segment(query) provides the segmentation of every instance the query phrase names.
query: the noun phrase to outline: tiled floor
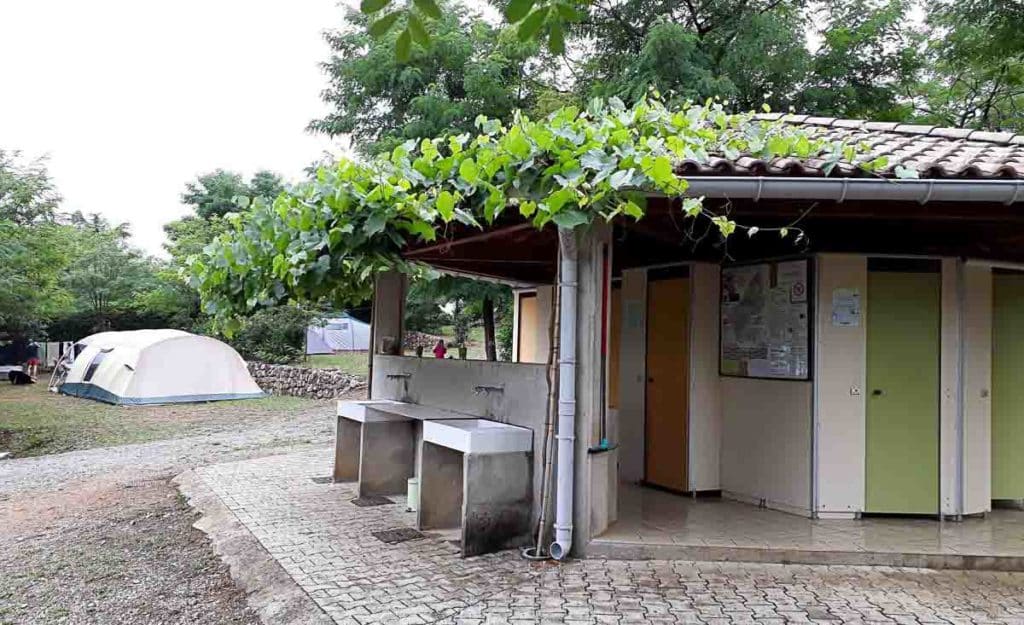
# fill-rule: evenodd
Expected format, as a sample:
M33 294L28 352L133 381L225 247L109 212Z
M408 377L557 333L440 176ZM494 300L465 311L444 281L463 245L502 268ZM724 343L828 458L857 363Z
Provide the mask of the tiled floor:
M995 510L985 518L968 518L960 522L905 518L869 518L858 520L814 520L724 499L710 498L694 499L634 485L621 484L619 494L619 520L598 539L605 542L816 551L869 552L1024 557L1024 511Z

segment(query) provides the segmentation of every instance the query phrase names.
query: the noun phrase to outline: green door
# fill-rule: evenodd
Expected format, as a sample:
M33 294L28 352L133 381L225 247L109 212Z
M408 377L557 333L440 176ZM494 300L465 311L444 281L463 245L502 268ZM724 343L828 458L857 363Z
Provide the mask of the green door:
M992 400L991 408L992 430L992 499L1024 499L1024 274L1018 273L996 272L993 281Z
M869 262L867 309L867 331L866 512L898 514L937 514L939 499L939 396L941 283L940 274L928 269L914 271L873 268Z

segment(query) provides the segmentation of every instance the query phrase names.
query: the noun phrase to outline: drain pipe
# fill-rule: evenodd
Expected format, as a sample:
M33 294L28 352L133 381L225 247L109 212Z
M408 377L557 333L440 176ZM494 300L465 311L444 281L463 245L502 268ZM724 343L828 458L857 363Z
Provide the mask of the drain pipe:
M573 229L559 229L560 274L561 278L559 285L560 315L558 398L556 509L554 525L555 537L548 551L555 560L562 560L567 556L572 547L574 480L574 453L576 401L576 332L577 310L577 279L578 263L575 233Z

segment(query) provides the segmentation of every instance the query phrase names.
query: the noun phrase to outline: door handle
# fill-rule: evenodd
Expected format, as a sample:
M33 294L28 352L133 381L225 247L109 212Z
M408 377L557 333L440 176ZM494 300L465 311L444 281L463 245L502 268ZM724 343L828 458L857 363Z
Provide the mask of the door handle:
M648 377L647 380L648 383L652 383L654 382L654 378L652 377Z
M872 392L872 396L879 397L884 395L884 390L880 389L873 389Z

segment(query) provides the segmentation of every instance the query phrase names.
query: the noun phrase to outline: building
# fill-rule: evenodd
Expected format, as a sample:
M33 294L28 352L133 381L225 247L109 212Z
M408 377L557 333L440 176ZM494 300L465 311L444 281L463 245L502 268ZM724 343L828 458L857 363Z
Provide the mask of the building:
M1024 135L798 116L786 120L831 137L863 140L873 156L889 156L888 172L871 176L846 163L827 171L823 161L786 158L769 163L745 157L678 164L693 196L705 196L707 205L761 231L720 240L702 223L683 219L676 200L649 196L645 218L593 225L560 244L560 232L510 221L483 231L457 228L447 240L407 249L406 257L445 270L502 280L517 286L515 364L403 358L384 348L400 341L404 279L395 273L378 276L375 302L372 395L457 410L534 429L534 508L539 503L542 438L546 401L551 310L562 269L561 332L574 331L560 372L570 375L576 389L559 401L571 431L560 431L559 480L554 534L575 554L610 554L622 541L606 538L625 523L642 535L659 509L699 518L702 495L737 503L729 514L766 508L786 514L771 519L815 519L851 523L876 514L954 520L989 514L995 500L1024 500L1024 314ZM897 166L916 170L918 179L895 179ZM502 389L494 393L473 392L482 387Z

